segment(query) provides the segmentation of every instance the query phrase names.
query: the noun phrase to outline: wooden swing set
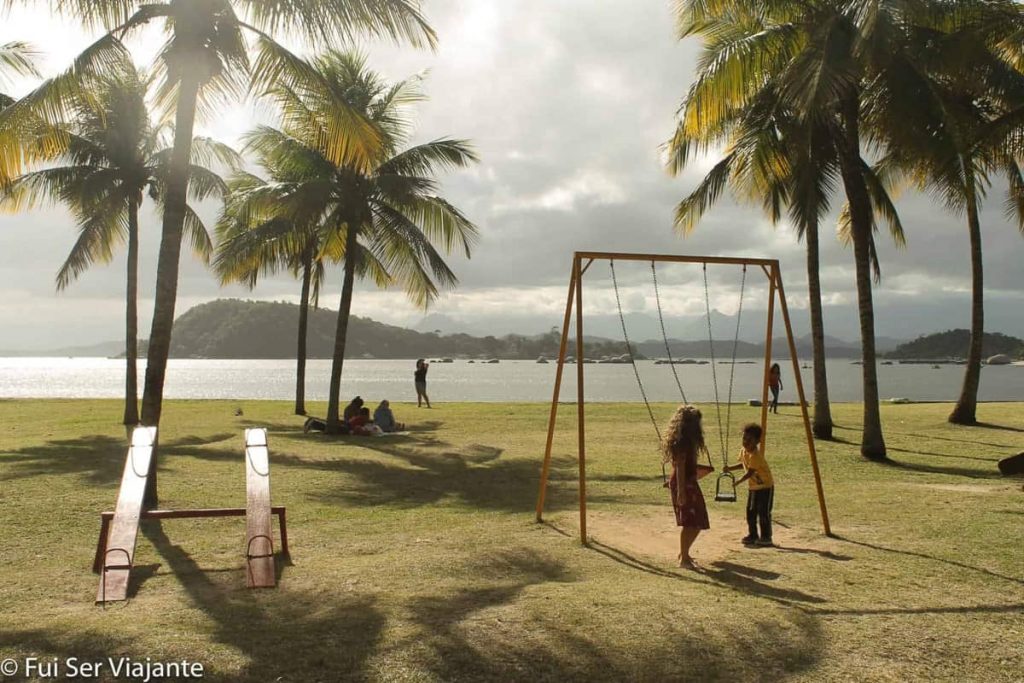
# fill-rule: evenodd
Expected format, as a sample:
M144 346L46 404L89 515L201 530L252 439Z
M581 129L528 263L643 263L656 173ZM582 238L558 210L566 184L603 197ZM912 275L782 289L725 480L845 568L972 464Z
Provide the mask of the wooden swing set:
M795 344L778 260L770 259L684 255L667 255L584 251L574 253L565 311L536 509L536 521L542 522L562 380L568 344L572 314L575 310L577 397L578 492L580 539L582 544L587 546L586 439L583 328L583 275L597 259L609 262L628 355L639 385L641 394L656 432L661 435L634 359L622 310L614 267L616 261L649 262L651 266L659 318L670 365L684 402L688 402L675 369L664 324L657 278L656 263L699 264L704 267L704 282L712 371L715 367L706 266L715 264L739 266L744 270L740 291L740 304L733 347L732 367L734 368L747 269L761 269L767 279L769 287L760 419L762 433L759 447L763 455L767 436L768 382L771 363L775 301L777 295L783 319L804 428L807 447L814 479L824 534L832 535L829 521ZM736 500L734 479L730 473L722 472L716 485L716 500L732 501ZM722 433L717 376L713 374L716 407L719 411L719 429ZM732 390L732 374L731 370L726 410L731 406ZM723 440L722 456L728 458L728 443ZM728 417L724 431L728 432Z

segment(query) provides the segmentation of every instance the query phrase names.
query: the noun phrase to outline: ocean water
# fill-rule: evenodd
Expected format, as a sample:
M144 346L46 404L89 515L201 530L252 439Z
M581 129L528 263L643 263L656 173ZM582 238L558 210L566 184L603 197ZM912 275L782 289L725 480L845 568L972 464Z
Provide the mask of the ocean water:
M165 398L250 400L294 398L294 360L246 360L172 359L167 368ZM124 360L103 358L0 358L0 398L118 398L124 396ZM428 378L428 393L432 401L550 402L557 364L539 364L533 361L504 361L494 364L457 360L451 363L432 363ZM878 366L881 399L898 397L921 401L954 401L958 396L964 368L956 365L892 365ZM396 401L414 401L413 360L351 360L345 362L341 395L346 398L359 394L371 401L386 398ZM597 402L641 400L636 378L630 364L585 364L585 399ZM728 398L731 377L733 403L761 397L762 360L744 363L714 365L720 401ZM989 401L1012 400L1024 401L1024 365L982 367L979 399ZM650 401L679 401L681 397L670 366L642 360L636 364ZM861 401L861 367L846 360L828 361L830 399L837 401ZM696 403L716 399L712 365L675 365L686 398ZM307 363L306 400L326 400L331 364L330 360L312 360ZM576 365L566 365L561 390L561 401L576 401ZM794 401L797 397L791 362L784 360L782 401ZM808 363L801 372L808 400L812 397L813 377ZM139 363L140 392L144 373L144 360Z

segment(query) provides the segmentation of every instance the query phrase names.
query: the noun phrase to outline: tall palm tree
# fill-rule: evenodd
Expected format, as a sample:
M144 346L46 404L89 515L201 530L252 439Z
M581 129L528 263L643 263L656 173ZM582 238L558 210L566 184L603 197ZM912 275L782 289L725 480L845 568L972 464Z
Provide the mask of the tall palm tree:
M956 12L945 12L932 24L906 34L908 48L900 53L911 58L895 60L887 73L911 98L888 98L870 104L882 110L882 115L869 117L876 121L899 121L899 126L873 125L873 134L885 139L889 153L878 163L892 175L907 174L914 186L934 193L951 212L966 216L970 246L972 283L970 343L961 392L948 420L960 424L975 424L984 332L983 269L980 206L996 173L1009 178L1007 208L1024 231L1024 185L1016 151L1008 138L1024 130L1020 124L992 135L996 122L1024 104L1024 76L1016 65L1006 59L998 43L1013 41L1024 16L1017 2L963 2Z
M303 75L285 67L295 62L294 56L274 40L272 33L291 34L313 44L328 44L364 33L407 40L415 45L435 45L435 34L420 13L417 0L295 0L285 3L256 0L167 0L163 2L137 2L133 0L68 0L57 7L78 16L90 25L104 25L111 36L121 36L154 22L162 22L168 38L157 61L163 76L158 101L169 112L173 110L174 132L157 277L157 289L143 409L143 422L158 425L176 295L177 271L183 225L186 218L186 192L192 136L197 110L209 112L210 107L255 85L259 89L271 83L303 86ZM363 164L378 144L370 129L348 110L339 110L328 124L326 153L337 161L360 160ZM291 74L293 81L281 80Z
M0 196L0 207L15 210L62 202L78 222L79 236L56 277L58 291L67 287L94 263L111 261L115 246L127 241L126 314L126 377L123 422L128 425L138 424L137 378L137 319L139 210L147 194L160 205L165 199L169 154L161 129L153 125L145 102L146 82L130 62L124 62L118 72L109 72L88 82L88 96L73 102L71 119L55 127L38 122L35 135L25 135L28 147L39 146L35 158L45 162L42 168L19 175ZM189 167L191 198L201 200L226 193L226 186L217 174L196 162ZM195 250L205 260L213 248L203 222L191 207L186 207L185 230ZM237 157L229 148L205 139L195 140L196 159L237 164ZM45 155L46 142L58 134L65 142L51 154Z
M729 125L720 129L704 128L692 134L681 122L666 147L669 155L669 171L674 175L681 173L696 154L706 152L711 144L725 144L724 154L693 192L678 203L674 224L684 237L690 234L727 184L738 198L760 203L775 225L782 219L782 208L787 207L799 240L804 239L806 247L814 377L814 404L813 433L819 439L831 439L833 427L828 394L819 265L818 229L820 220L828 210L837 174L836 154L828 131L819 126L803 124L781 98L777 88L765 86L746 106L731 111Z
M302 168L276 167L274 156L262 156L257 160L270 173L270 183L252 174L240 173L229 182L230 193L217 228L218 244L214 266L223 283L238 281L254 287L260 274L271 274L283 269L289 270L301 279L296 359L295 415L305 415L305 371L307 356L307 327L310 302L316 308L324 279L326 261L338 253L337 244L333 250L322 241L333 234L317 222L318 216L309 216L302 224L276 216L279 202L288 200L291 192L301 183L315 179L304 174Z
M281 109L285 124L281 130L263 127L249 134L246 146L272 167L300 169L306 179L282 187L275 203L275 215L296 225L309 225L308 216L320 216L316 223L327 232L323 244L337 244L345 264L332 364L327 417L328 431L339 429L340 387L355 277L371 277L379 286L400 285L415 304L426 307L438 296L440 288L453 286L457 280L433 242L446 251L460 250L468 256L477 233L475 226L452 205L435 194L438 186L432 175L440 169L464 167L477 159L464 140L440 139L403 149L411 132L403 114L406 105L423 99L415 79L388 85L358 55L333 51L295 66L316 78L318 88L299 92L287 87L273 87L268 92ZM353 161L338 164L327 153L326 134L333 109L340 106L356 111L374 126L381 142L380 150L366 165Z
M846 197L850 240L853 246L863 362L864 425L861 440L861 454L870 459L885 459L886 451L879 411L872 291L872 269L878 275L873 238L876 214L885 219L898 244L902 234L898 218L885 190L862 157L862 147L870 141L862 132L862 103L871 88L879 87L878 75L886 69L905 24L915 18L907 14L915 4L881 0L772 0L756 3L739 0L676 0L682 36L701 36L709 48L701 58L698 76L688 95L682 125L693 135L702 128L728 129L730 110L743 107L768 85L777 89L801 122L831 131L839 179Z
M82 70L101 68L113 40L153 23L162 25L167 36L156 65L163 75L158 101L173 122L174 135L165 197L152 324L150 333L141 421L147 425L159 425L176 300L181 244L186 214L188 175L196 113L210 113L217 105L249 89L261 91L270 83L302 89L307 86L306 74L292 67L298 61L273 36L290 35L308 45L319 46L346 42L361 34L385 36L419 45L435 46L435 34L419 11L419 0L60 0L55 8L80 18L87 26L103 26L109 32L78 58ZM335 162L354 161L365 165L380 144L371 127L347 108L337 107L324 133L325 151ZM74 72L58 84L41 92L35 112L58 109L66 91L74 86ZM157 505L155 478L158 458L153 458L145 501L148 508ZM11 163L7 145L0 125L0 166ZM3 0L4 4L54 4L42 0Z

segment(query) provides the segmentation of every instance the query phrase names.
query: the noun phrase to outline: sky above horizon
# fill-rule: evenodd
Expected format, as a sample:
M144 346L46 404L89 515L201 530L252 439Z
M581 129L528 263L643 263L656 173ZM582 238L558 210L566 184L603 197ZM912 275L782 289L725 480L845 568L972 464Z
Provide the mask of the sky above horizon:
M427 0L423 9L440 37L436 52L373 42L360 44L370 66L392 81L425 71L424 89L430 99L416 107L416 142L446 136L470 139L482 160L474 168L442 176L443 194L478 225L481 236L470 260L455 254L449 260L461 284L441 297L427 319L399 293L359 288L352 312L392 324L484 330L491 334L534 333L561 323L573 250L748 256L779 259L797 328L806 322L806 267L803 247L787 224L773 228L758 210L722 200L685 241L672 231L673 208L715 161L712 157L673 179L666 173L659 148L672 132L675 111L694 74L699 45L677 40L669 1L520 0L500 3L477 0ZM77 235L68 213L52 207L0 218L0 350L48 349L121 339L124 326L124 256L95 266L64 292L56 293L53 279ZM969 325L970 264L965 222L930 196L910 193L897 202L908 239L907 249L896 249L884 234L878 237L883 278L874 290L877 335L902 338ZM1024 336L1024 237L1004 215L1002 190L992 188L982 214L986 287L986 330ZM96 36L41 9L16 8L0 20L0 43L25 39L43 53L46 76L61 70ZM834 218L822 223L822 278L828 335L853 340L858 338L852 252L836 240ZM298 301L299 284L287 275L266 278L252 291L239 286L220 287L204 265L183 250L177 312L219 297ZM703 282L700 267L663 267L657 273L670 336L673 317L692 317L705 311ZM272 113L255 103L239 102L198 125L197 132L232 144L256 122L272 122ZM159 231L158 217L147 207L142 224L140 336L148 336ZM623 264L616 271L626 313L657 315L649 266ZM585 308L597 321L616 311L608 266L596 263L585 279ZM712 267L709 271L711 306L728 315L737 309L740 274L736 268ZM763 276L748 279L743 310L765 311L767 295ZM129 43L141 65L150 62L160 34L151 32ZM342 269L334 267L320 299L324 307L337 308ZM31 82L0 83L0 91L24 94ZM203 214L212 227L217 208L209 205Z

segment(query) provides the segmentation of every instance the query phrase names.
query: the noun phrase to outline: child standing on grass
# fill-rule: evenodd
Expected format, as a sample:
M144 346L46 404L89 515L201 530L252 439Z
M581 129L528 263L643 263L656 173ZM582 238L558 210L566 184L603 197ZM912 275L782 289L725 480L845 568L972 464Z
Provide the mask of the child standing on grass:
M700 411L692 406L684 405L679 407L666 428L662 442L663 462L672 464L673 469L671 477L667 485L670 489L677 526L681 527L680 542L679 566L692 569L696 568L689 551L700 532L710 528L709 520L703 494L696 480L712 471L712 467L698 463L698 454L707 453L702 428Z
M725 472L742 468L746 470L744 475L737 482L749 481L748 501L746 510L748 529L748 535L741 540L744 545L773 546L771 516L774 498L774 483L770 468L760 448L762 429L759 424L751 423L743 427L742 448L739 457L741 463L725 466ZM760 527L760 535L758 535L758 523Z

